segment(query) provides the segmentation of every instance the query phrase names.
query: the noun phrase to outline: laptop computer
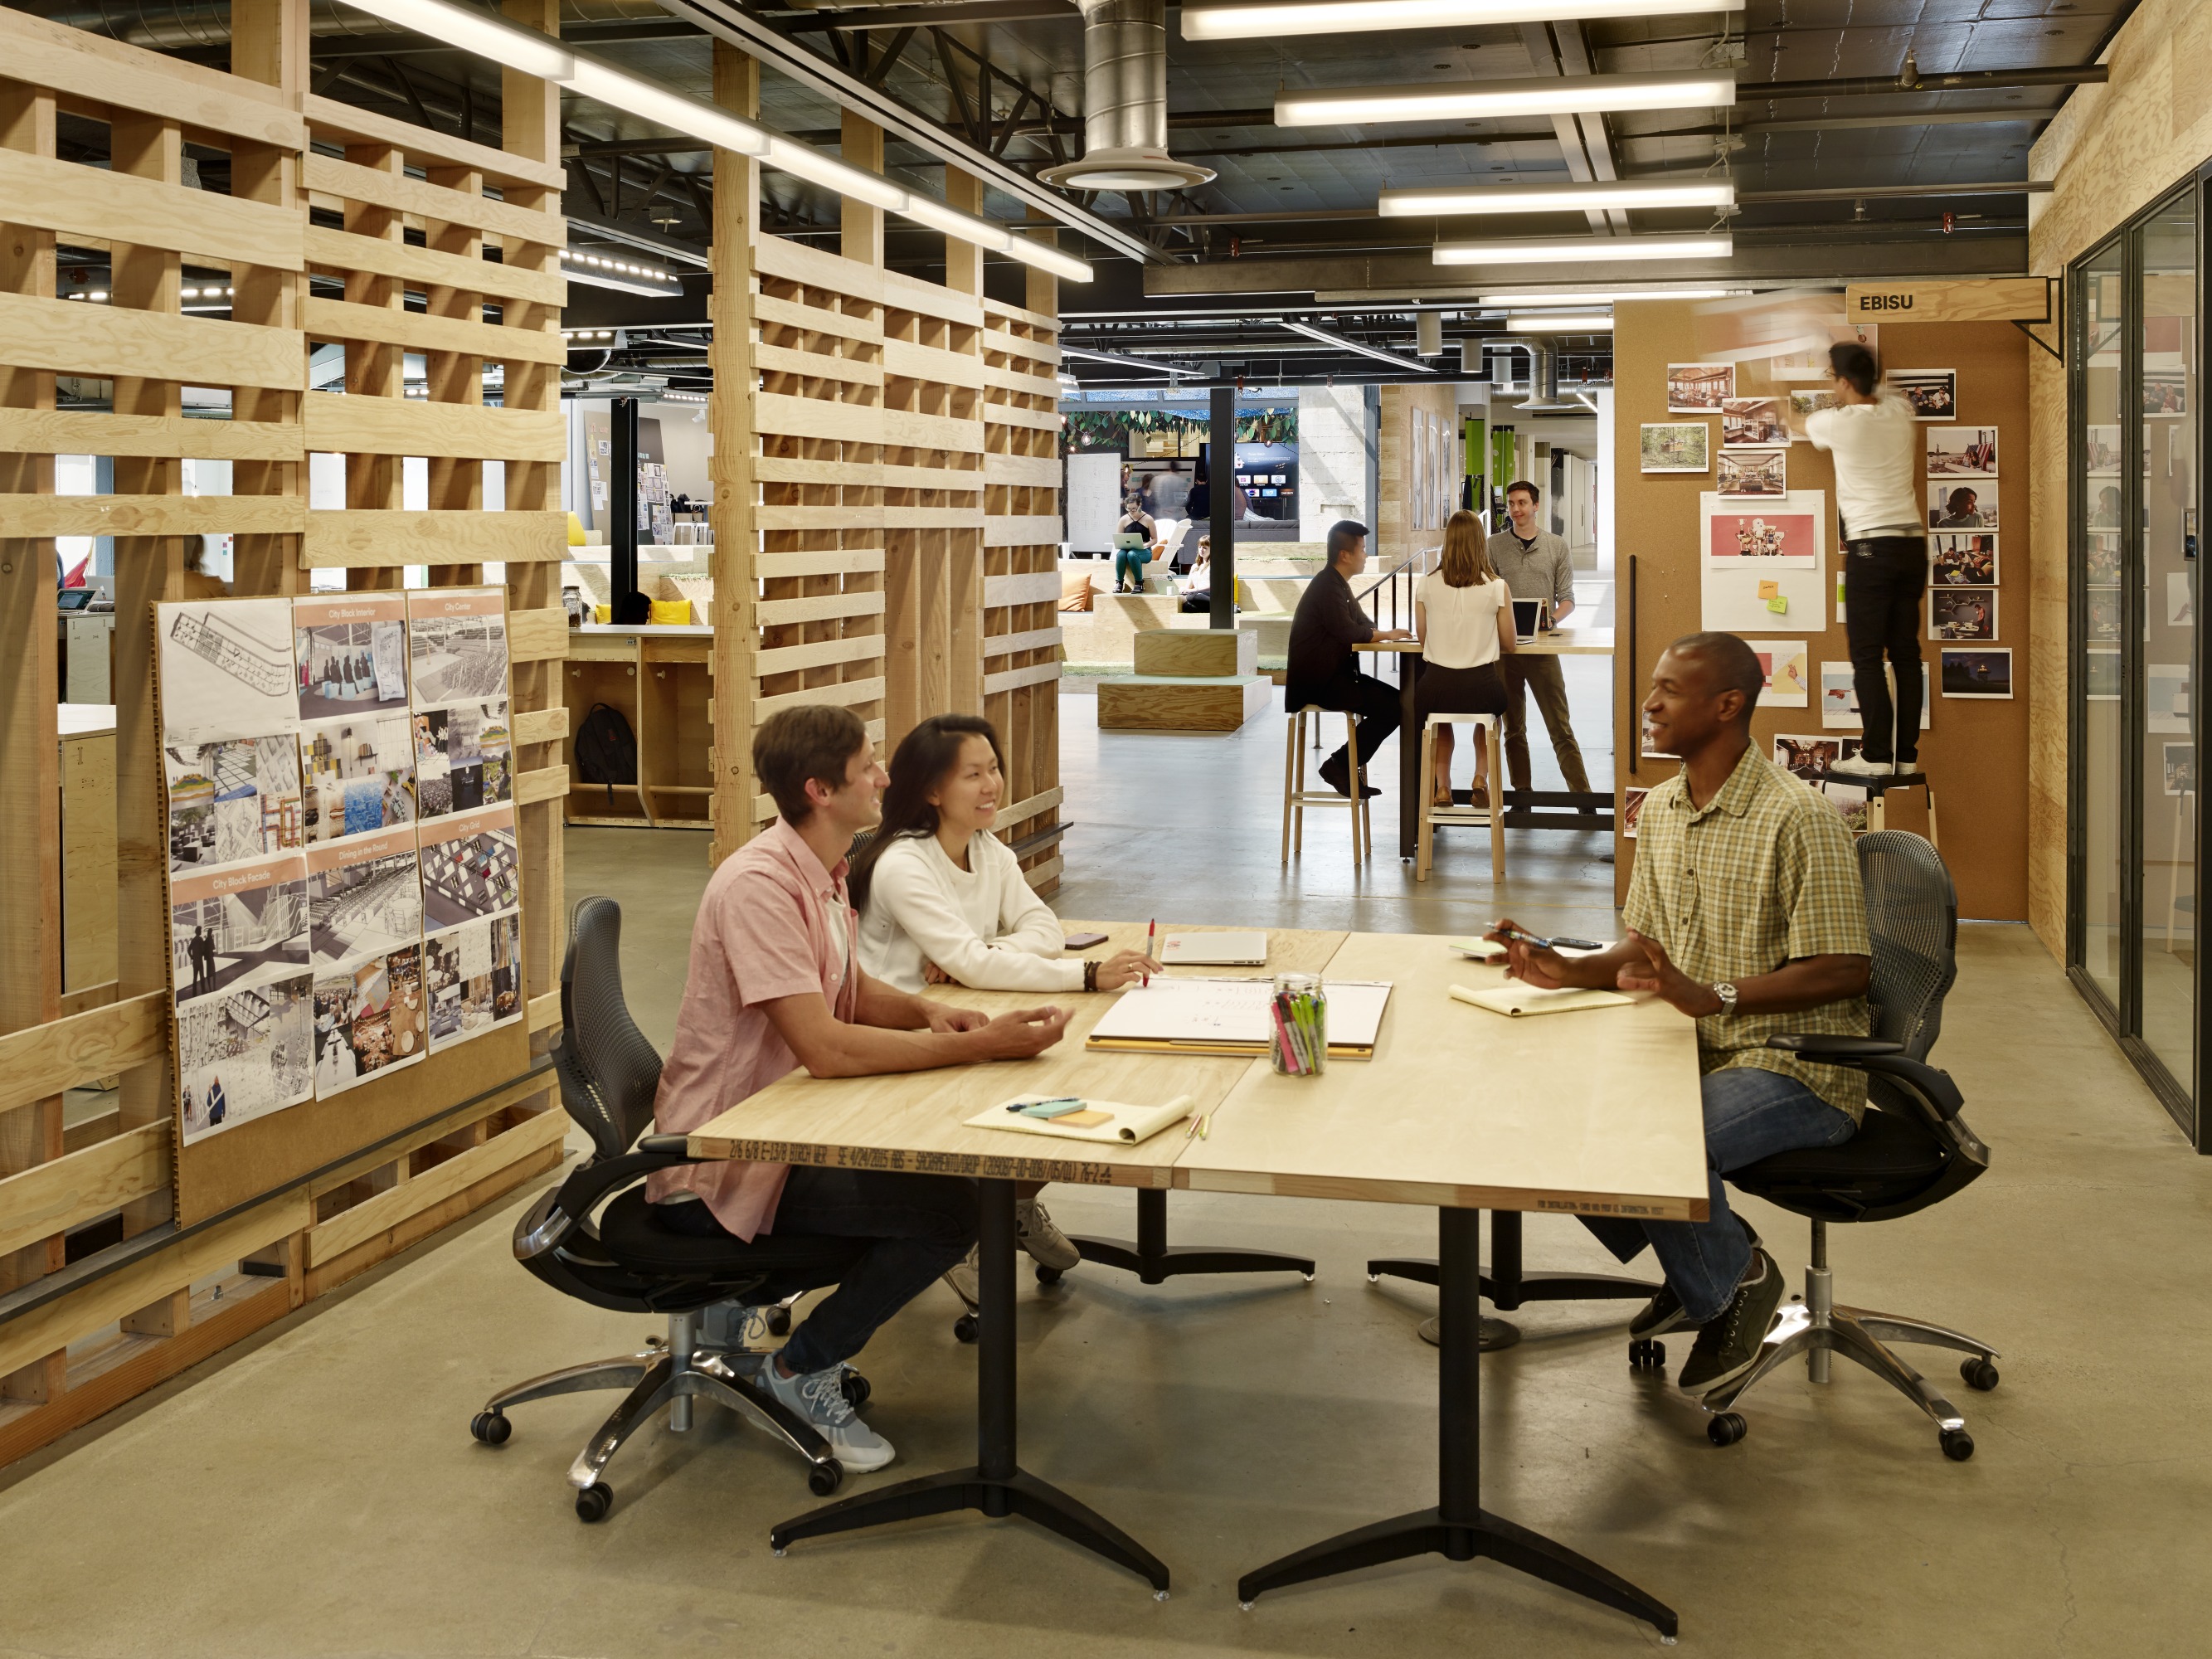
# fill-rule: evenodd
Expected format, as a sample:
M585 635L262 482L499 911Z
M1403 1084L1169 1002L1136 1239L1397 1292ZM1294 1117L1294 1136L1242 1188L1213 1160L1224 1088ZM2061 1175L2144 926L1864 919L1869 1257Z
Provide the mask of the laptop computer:
M1515 612L1516 639L1521 643L1532 642L1549 623L1549 601L1546 599L1526 599L1516 598L1512 602Z

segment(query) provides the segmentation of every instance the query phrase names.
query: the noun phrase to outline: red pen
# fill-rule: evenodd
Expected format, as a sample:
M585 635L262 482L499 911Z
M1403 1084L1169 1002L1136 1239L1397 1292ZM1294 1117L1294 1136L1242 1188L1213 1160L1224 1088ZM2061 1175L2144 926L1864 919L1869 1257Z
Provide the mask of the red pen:
M1147 943L1146 952L1147 958L1151 958L1152 947L1157 928L1157 919L1153 918L1148 925ZM1149 984L1149 975L1148 971L1142 975L1142 984L1147 988Z

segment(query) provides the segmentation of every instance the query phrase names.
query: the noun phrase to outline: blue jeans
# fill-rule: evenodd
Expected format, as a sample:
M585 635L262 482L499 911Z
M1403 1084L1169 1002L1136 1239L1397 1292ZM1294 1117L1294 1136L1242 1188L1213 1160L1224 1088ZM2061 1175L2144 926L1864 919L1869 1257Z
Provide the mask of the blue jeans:
M967 1255L978 1236L978 1201L975 1182L964 1177L803 1166L792 1166L774 1218L775 1234L860 1237L874 1241L866 1255L793 1333L782 1352L795 1374L824 1370L858 1353L878 1328ZM658 1219L670 1230L708 1237L723 1231L702 1201L664 1206ZM756 1293L763 1301L781 1298L787 1289L770 1283Z
M1648 1245L1655 1250L1668 1283L1685 1306L1689 1323L1703 1324L1727 1306L1751 1260L1751 1245L1744 1226L1729 1211L1723 1177L1730 1172L1784 1152L1841 1146L1856 1133L1856 1121L1794 1077L1756 1068L1736 1067L1705 1075L1701 1086L1708 1169L1710 1217L1705 1222L1638 1221L1624 1218L1583 1218L1585 1225L1625 1264Z

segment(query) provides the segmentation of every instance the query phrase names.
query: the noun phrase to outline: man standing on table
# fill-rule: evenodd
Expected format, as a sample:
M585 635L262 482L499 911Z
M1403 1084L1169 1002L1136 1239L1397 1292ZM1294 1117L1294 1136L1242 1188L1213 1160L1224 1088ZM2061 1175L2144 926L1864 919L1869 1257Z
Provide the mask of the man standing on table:
M1408 640L1413 636L1407 629L1380 630L1354 599L1348 582L1365 568L1367 528L1348 519L1331 526L1327 539L1328 564L1310 580L1295 611L1289 640L1285 707L1291 712L1310 705L1358 714L1355 738L1363 775L1379 745L1396 731L1401 716L1398 689L1357 669L1353 646L1377 640ZM1317 769L1320 777L1339 793L1351 798L1355 781L1370 798L1381 790L1350 777L1347 750L1340 744Z
M993 1018L890 988L860 968L845 880L848 850L857 833L877 825L885 776L860 718L843 707L806 705L779 712L761 725L751 745L754 770L779 807L779 820L724 860L708 883L695 923L685 990L654 1106L660 1133L688 1133L801 1066L817 1078L878 1075L1033 1055L1058 1042L1068 1015L1056 1007L1024 1010ZM817 1431L848 1471L870 1472L891 1462L894 1448L855 1415L842 1392L842 1364L899 1309L966 1255L979 1231L975 1183L964 1177L732 1161L688 1165L653 1174L647 1186L659 1225L690 1236L789 1234L870 1238L872 1248L757 1372L757 1382Z
M1589 793L1590 787L1579 745L1571 728L1567 694L1559 657L1519 651L1502 659L1508 694L1504 745L1510 787L1523 792L1533 787L1527 724L1527 696L1532 694L1540 713L1569 792ZM1524 480L1510 484L1506 493L1509 527L1487 539L1487 556L1516 600L1548 600L1553 625L1557 626L1576 608L1570 550L1562 538L1541 527L1536 514L1540 495L1537 485Z
M1752 744L1749 722L1764 681L1758 657L1735 635L1704 632L1677 641L1660 659L1642 712L1655 749L1681 757L1680 774L1652 788L1643 804L1623 940L1599 954L1572 960L1510 939L1506 921L1492 935L1508 946L1508 974L1539 988L1576 986L1652 993L1696 1021L1711 1208L1705 1223L1584 1218L1584 1224L1625 1263L1650 1244L1667 1283L1631 1323L1631 1336L1646 1339L1685 1324L1698 1330L1676 1386L1697 1395L1733 1381L1753 1365L1784 1291L1781 1271L1747 1224L1731 1214L1723 1177L1775 1153L1844 1144L1854 1135L1867 1103L1863 1075L1765 1047L1769 1036L1792 1034L1866 1036L1871 959L1862 883L1850 835L1822 796L1763 757Z

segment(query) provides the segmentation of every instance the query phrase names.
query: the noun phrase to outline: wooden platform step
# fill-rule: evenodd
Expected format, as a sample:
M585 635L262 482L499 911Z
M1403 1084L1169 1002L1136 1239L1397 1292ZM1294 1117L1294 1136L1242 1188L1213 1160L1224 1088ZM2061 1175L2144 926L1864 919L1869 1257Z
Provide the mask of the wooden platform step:
M1097 681L1097 718L1100 729L1232 732L1271 705L1275 690L1271 678L1247 673L1231 677L1139 675L1105 678Z
M1137 676L1224 678L1249 677L1257 673L1257 633L1244 629L1155 629L1139 630L1133 635L1133 668Z

